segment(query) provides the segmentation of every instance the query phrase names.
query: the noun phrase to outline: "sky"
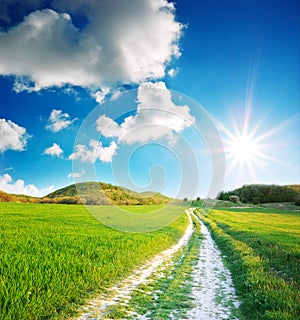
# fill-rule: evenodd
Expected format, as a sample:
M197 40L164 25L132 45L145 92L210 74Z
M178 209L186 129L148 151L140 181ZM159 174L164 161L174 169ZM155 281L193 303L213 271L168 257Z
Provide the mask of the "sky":
M139 191L153 190L177 198L213 197L221 190L231 190L245 184L258 183L287 185L300 182L300 4L295 0L258 1L254 0L218 1L114 0L48 0L0 0L0 189L7 192L43 196L54 190L79 181L102 181L127 187Z

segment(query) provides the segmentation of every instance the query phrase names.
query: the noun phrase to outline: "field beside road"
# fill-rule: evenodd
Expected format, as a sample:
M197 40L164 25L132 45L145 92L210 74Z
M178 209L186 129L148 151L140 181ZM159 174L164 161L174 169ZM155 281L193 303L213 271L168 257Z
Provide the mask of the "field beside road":
M59 319L74 314L80 304L85 303L88 298L100 293L113 284L121 280L133 272L138 266L158 253L176 243L183 234L188 224L188 217L184 214L170 225L154 232L142 233L126 233L117 231L102 224L87 211L84 206L76 205L0 203L0 320L31 319ZM108 214L116 208L112 206L107 207L103 206L103 210ZM145 212L151 210L145 205ZM130 210L130 206L126 206L126 211ZM132 207L132 211L136 211L137 207Z
M242 303L240 310L246 320L257 319L274 319L289 320L300 319L300 299L299 295L300 281L300 213L295 211L255 208L237 208L235 209L213 210L208 213L203 210L199 210L199 215L208 226L212 233L213 237L220 249L231 272L238 296Z
M172 206L163 208L162 205L117 207L111 206L98 206L86 207L79 205L12 203L0 203L0 320L21 319L63 319L72 317L93 298L108 294L110 288L135 275L139 267L150 265L157 255L177 243L186 231L190 221L182 206ZM195 213L208 227L223 256L225 266L230 270L237 297L241 304L236 311L240 320L262 319L267 320L275 319L292 320L300 318L299 296L300 278L300 213L294 210L279 210L272 208L252 208L197 209ZM131 301L126 312L122 303L110 311L116 314L127 314L134 310L138 314L148 314L150 319L163 314L170 314L177 319L186 314L198 314L204 310L218 314L223 311L222 289L228 281L224 278L225 272L220 262L220 277L213 277L214 286L204 284L211 278L204 271L216 271L216 262L211 263L211 258L220 254L214 244L208 247L209 235L193 217L194 232L190 239L166 265L166 269L154 274L150 277L158 277L155 288L151 282L138 287L130 296ZM171 217L175 217L182 211L180 217L168 226L156 231L134 233L118 231L103 224L95 216L115 227L128 225L128 230L147 230L158 226L159 218L165 224L168 211ZM206 291L210 288L213 299L209 299ZM140 223L150 223L142 229Z

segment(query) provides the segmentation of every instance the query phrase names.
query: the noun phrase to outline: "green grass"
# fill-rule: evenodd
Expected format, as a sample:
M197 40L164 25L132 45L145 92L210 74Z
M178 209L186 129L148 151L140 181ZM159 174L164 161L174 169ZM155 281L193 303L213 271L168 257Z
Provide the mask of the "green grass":
M179 205L145 205L141 206L120 206L116 207L105 206L107 207L99 206L88 206L88 210L100 221L109 226L120 231L139 232L150 232L159 229L163 226L168 225L178 218L184 211L184 207Z
M186 215L183 215L170 225L154 232L148 233L123 233L110 228L102 224L91 215L84 207L79 205L30 204L0 203L0 320L17 319L63 319L75 313L79 306L92 296L103 291L111 285L125 277L138 266L159 252L167 248L177 241L184 232L188 221ZM102 207L107 212L114 207Z
M233 280L242 303L240 309L245 319L266 319L291 320L300 319L300 302L299 298L300 278L300 216L298 212L271 209L250 209L212 210L209 214L204 214L204 221L210 228L215 240L223 254L227 256L226 262L232 273Z

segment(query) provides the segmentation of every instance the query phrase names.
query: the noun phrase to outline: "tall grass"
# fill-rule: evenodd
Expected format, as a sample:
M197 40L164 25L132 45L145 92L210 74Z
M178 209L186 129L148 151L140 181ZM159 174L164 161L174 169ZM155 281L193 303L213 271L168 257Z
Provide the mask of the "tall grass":
M204 214L204 221L209 227L218 246L226 257L226 261L231 272L239 296L242 301L241 310L245 320L257 319L264 319L291 320L300 319L300 300L299 296L300 278L300 214L296 212L291 212L275 210L267 210L260 212L256 209L233 209L231 210L213 210L208 214Z
M75 205L24 204L6 203L0 203L0 320L17 319L62 319L74 314L80 305L89 297L105 290L112 284L123 278L135 268L149 258L176 242L183 233L188 222L187 217L183 215L169 226L155 232L142 234L122 233L105 226L90 215L84 207Z

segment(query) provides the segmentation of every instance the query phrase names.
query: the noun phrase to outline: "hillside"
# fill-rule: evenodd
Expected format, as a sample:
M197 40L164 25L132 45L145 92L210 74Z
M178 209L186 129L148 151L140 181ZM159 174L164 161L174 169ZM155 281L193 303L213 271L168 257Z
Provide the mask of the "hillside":
M10 194L0 190L0 202L18 202L29 203L33 203L40 202L40 198L17 194Z
M55 191L42 198L30 197L31 196L9 194L2 191L0 191L0 202L17 202L40 203L51 203L74 204L105 205L109 205L113 204L120 205L131 205L154 204L163 204L169 202L171 199L161 194L157 194L149 192L139 193L132 191L128 189L101 182L82 182L84 183L73 184Z
M290 202L297 202L299 198L300 194L299 189L300 185L291 185L283 186L275 185L255 184L250 185L245 185L242 187L231 191L225 192L221 192L218 196L218 200L224 200L228 201L231 196L238 196L240 201L244 203L250 203L254 204L267 203Z

